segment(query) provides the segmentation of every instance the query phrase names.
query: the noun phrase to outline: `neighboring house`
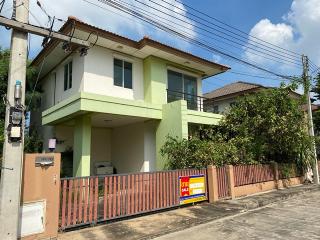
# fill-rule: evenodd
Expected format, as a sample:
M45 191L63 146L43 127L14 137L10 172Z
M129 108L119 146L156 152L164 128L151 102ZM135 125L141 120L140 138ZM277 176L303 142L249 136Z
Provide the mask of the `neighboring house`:
M240 81L233 83L229 84L205 94L204 93L204 97L208 99L208 101L212 102L212 109L210 109L212 112L222 114L226 113L235 102L236 102L237 98L245 95L255 93L259 91L267 89L271 89L273 87L268 87L258 84ZM291 90L291 97L296 98L301 97L301 95ZM317 105L312 105L313 110L317 108ZM306 106L302 108L306 110Z
M91 34L91 40L95 41L95 35L99 36L96 44L88 50L88 54L81 57L78 51L66 53L62 48L63 43L53 40L45 47L33 61L32 66L41 66L44 61L40 77L40 83L43 90L41 124L38 119L33 119L33 125L37 125L44 140L44 149L48 150L48 139L54 138L58 141L56 151L63 152L72 148L73 154L73 176L80 176L96 175L96 166L100 163L107 163L115 168L118 173L122 173L142 171L151 171L163 168L165 163L161 156L159 151L169 135L182 139L188 137L188 125L193 124L217 124L222 115L206 112L202 96L202 79L228 70L228 67L209 61L145 37L138 42L92 26L73 18L69 18L59 31L67 34L74 31L73 37L85 39Z

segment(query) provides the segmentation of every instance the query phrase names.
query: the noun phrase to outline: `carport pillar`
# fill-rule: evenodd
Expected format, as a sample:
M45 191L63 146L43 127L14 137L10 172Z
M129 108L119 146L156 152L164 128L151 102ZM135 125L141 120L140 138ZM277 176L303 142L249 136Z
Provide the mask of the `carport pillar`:
M175 138L179 140L186 139L188 138L188 132L187 109L187 102L184 100L180 100L165 104L164 104L162 108L162 113L163 117L157 128L156 133L156 140L157 162L157 170L161 170L165 168L167 163L166 158L161 155L160 150L167 140L168 136Z
M86 176L90 176L90 165L91 143L91 117L87 115L86 115L78 117L75 121L74 134L74 140L73 167L73 176L77 177Z

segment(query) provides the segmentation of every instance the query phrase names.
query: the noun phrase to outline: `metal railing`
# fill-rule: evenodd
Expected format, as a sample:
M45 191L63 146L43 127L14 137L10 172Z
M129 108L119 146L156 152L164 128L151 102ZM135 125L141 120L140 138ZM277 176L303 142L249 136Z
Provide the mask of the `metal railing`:
M167 101L168 103L173 102L179 100L186 100L187 104L187 108L190 110L193 110L205 112L214 112L214 103L212 99L210 99L200 96L190 94L183 92L176 91L167 89Z

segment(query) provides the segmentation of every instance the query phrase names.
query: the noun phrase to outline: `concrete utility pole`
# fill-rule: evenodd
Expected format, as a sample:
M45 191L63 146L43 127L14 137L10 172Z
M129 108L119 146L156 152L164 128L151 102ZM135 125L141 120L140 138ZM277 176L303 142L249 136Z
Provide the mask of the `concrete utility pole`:
M0 195L0 239L5 240L16 240L18 236L18 232L20 209L21 181L22 177L24 136L23 132L25 123L24 114L22 114L21 133L15 131L14 136L18 136L15 134L20 134L21 141L10 141L10 137L5 132L5 138L3 156L3 166L1 174ZM10 118L10 106L15 106L16 104L15 93L16 81L20 81L21 85L21 93L20 104L24 106L25 98L26 75L28 32L22 32L18 30L12 29L10 63L9 67L8 80L7 101L5 123L5 129L9 126ZM22 0L14 2L15 19L28 24L29 16L27 9L29 9L29 0Z
M25 94L26 78L28 33L32 33L40 36L44 36L66 42L82 47L85 51L91 46L90 41L68 36L68 35L53 31L52 29L46 29L29 24L29 15L28 11L29 7L29 0L15 0L13 8L14 16L11 20L0 15L0 25L12 28L10 61L8 79L7 101L5 123L5 138L3 154L3 163L1 167L0 198L0 240L17 240L19 230L21 191L21 185L23 164L24 128L25 123L24 114L24 110L20 107L25 105Z
M311 83L309 75L309 61L307 56L303 55L302 54L303 73L303 77L304 93L307 98L307 103L308 121L308 125L309 135L314 138L314 131L312 115L312 110L310 94L310 87ZM314 160L313 175L314 183L319 184L319 176L317 160L316 146L313 143L314 151Z

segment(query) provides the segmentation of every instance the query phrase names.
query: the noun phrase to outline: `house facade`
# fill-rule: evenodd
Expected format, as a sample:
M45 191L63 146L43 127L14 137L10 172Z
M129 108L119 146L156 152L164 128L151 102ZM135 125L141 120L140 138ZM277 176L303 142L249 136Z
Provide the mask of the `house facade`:
M165 161L160 154L160 150L168 135L182 139L188 137L188 131L190 124L217 124L222 116L205 110L209 109L204 103L202 93L202 79L228 70L228 67L206 60L150 39L146 37L139 41L135 41L95 27L70 17L59 31L77 38L88 39L95 44L82 57L79 53L79 47L53 40L44 48L34 60L32 64L41 67L40 82L43 92L41 104L41 116L34 118L33 124L39 128L44 141L44 148L47 152L49 139L56 139L57 144L56 151L61 152L71 151L73 176L87 176L99 174L98 168L101 165L108 166L118 173L122 173L159 170L164 168Z

